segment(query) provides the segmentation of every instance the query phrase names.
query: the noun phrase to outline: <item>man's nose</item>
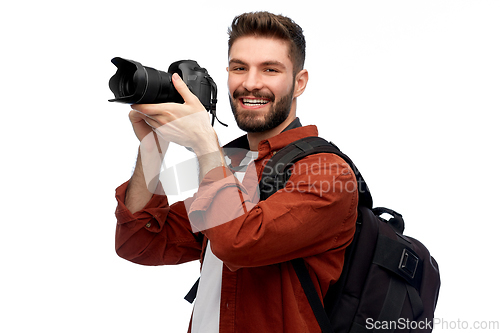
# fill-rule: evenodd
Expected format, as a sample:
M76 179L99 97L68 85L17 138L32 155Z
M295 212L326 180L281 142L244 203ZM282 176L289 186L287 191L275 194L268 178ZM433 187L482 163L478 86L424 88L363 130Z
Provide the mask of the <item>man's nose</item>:
M247 74L243 83L243 87L248 91L259 90L263 88L263 84L261 76L256 70L250 70Z

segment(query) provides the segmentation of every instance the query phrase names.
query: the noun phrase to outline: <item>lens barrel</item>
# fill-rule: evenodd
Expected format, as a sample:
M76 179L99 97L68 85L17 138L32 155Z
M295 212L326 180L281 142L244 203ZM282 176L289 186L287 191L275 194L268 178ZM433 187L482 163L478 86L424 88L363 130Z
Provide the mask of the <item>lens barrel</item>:
M115 96L115 99L108 100L111 102L116 102L132 104L148 104L170 102L182 103L183 99L178 93L172 83L172 73L168 73L144 66L138 62L117 57L110 60L117 68L117 72L109 79L109 87Z

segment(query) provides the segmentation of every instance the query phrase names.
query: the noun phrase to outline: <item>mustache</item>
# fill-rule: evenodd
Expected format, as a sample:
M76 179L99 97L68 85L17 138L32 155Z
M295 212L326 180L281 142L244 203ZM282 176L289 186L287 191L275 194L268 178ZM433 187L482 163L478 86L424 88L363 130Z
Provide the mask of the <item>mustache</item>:
M240 97L245 97L264 98L270 100L272 103L275 99L275 95L271 93L264 93L257 91L253 91L251 92L245 89L246 90L237 90L233 93L232 97L235 99L242 98Z

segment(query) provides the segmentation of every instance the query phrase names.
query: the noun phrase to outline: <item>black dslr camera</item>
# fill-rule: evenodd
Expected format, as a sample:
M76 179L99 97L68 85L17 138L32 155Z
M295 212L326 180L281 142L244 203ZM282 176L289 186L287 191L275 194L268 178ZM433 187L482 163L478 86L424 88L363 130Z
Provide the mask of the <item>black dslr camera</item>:
M172 74L178 73L192 93L196 95L204 106L212 115L212 126L216 118L217 86L205 68L201 68L196 61L190 60L183 60L172 63L168 69L168 73L144 66L138 62L117 57L110 60L117 68L117 72L109 79L109 88L116 97L109 102L116 102L132 104L151 104L171 102L180 103L185 102L173 85L172 80ZM226 126L217 119L222 124Z

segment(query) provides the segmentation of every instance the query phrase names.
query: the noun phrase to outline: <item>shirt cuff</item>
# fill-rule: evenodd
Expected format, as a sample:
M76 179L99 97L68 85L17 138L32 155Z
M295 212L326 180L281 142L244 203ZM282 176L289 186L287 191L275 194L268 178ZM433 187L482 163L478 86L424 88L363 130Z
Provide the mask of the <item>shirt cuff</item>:
M199 232L219 225L234 219L246 213L248 210L244 202L249 201L247 191L227 167L219 167L208 172L201 183L198 191L192 201L186 201L186 208L188 212L193 232Z
M154 194L150 200L143 209L132 214L125 204L125 196L128 185L128 181L127 181L116 189L115 196L117 203L117 207L115 213L116 218L119 225L137 221L140 220L147 220L153 218L157 221L165 221L169 208L167 197L163 195ZM161 228L161 225L155 225L152 229ZM149 229L153 232L155 230Z

